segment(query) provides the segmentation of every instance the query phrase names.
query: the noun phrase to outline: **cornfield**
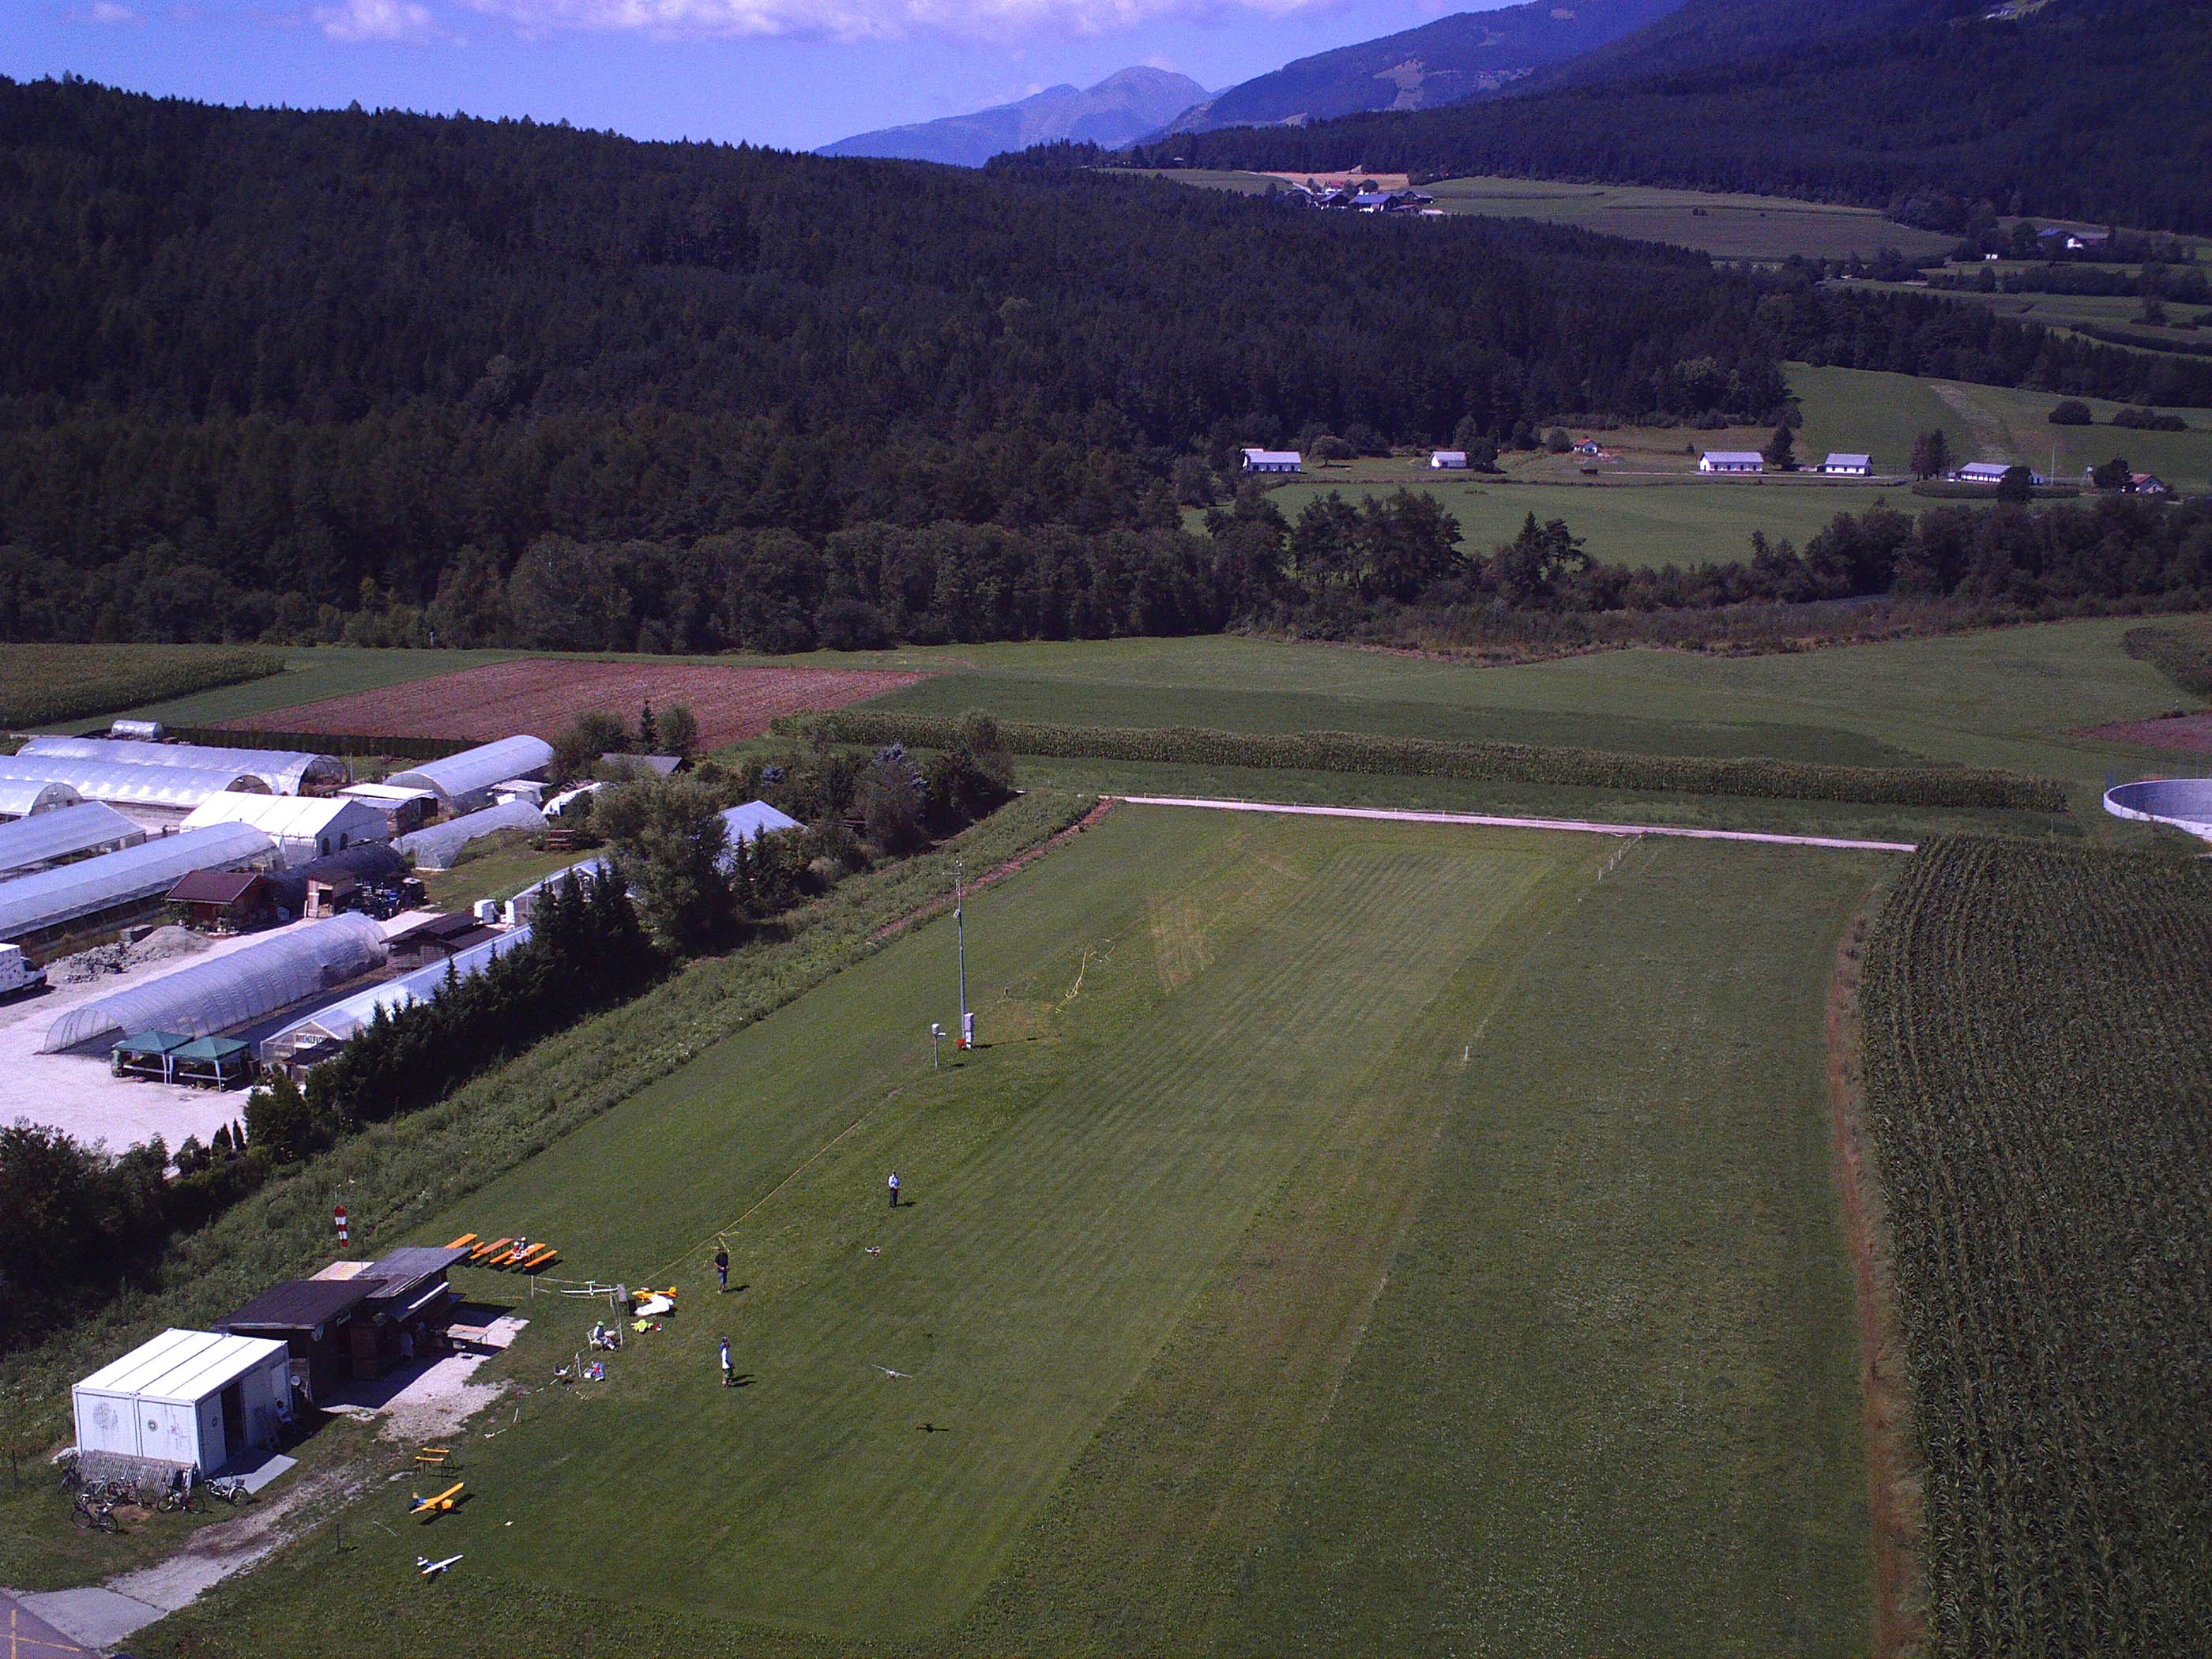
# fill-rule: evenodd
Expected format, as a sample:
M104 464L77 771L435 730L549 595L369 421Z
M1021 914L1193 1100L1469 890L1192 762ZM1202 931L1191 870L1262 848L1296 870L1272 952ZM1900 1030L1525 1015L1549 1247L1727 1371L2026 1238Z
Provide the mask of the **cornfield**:
M1863 993L1869 1116L1893 1231L1896 1276L1926 1470L1927 1626L1931 1650L1946 1656L2212 1653L2212 871L2164 853L2116 853L1978 837L1933 842L1907 868L1869 941Z
M283 672L286 659L269 650L139 645L15 645L0 646L0 727L30 728L167 700Z
M998 732L1010 751L1033 756L1389 775L1910 806L2065 811L2064 790L2052 781L1964 768L1855 767L1758 757L1720 757L1617 752L1491 740L1451 742L1342 732L1253 734L1188 727L1115 728L1000 720ZM832 742L945 747L958 722L951 719L860 707L779 720L772 729L782 733L817 732Z

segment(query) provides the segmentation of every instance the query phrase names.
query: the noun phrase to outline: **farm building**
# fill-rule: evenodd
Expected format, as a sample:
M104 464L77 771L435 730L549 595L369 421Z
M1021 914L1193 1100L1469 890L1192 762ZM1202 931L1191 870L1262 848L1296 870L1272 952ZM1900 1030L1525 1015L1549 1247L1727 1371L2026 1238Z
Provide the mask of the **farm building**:
M1587 459L1595 459L1602 456L1603 453L1601 446L1595 437L1586 436L1570 447L1572 453Z
M362 888L398 889L409 877L405 861L388 842L378 841L361 843L309 863L271 873L280 907L295 917L305 918L337 914L356 906Z
M274 1446L291 1414L289 1355L283 1341L173 1328L77 1382L73 1390L78 1450L86 1458L113 1459L123 1467L190 1468L209 1474L257 1449Z
M50 813L81 804L82 798L67 783L40 779L0 779L0 819L15 820Z
M465 813L488 804L497 784L542 772L553 758L551 745L533 736L514 736L476 747L393 775L386 780L387 787L411 787L431 792L447 813Z
M447 981L448 967L457 977L466 980L528 940L531 932L526 926L493 937L460 951L448 960L443 957L399 977L371 985L303 1015L267 1036L260 1044L261 1059L269 1063L289 1063L304 1050L324 1042L346 1042L372 1023L380 1009L392 1014L414 1003L434 1000Z
M33 873L55 864L139 844L147 839L146 831L114 810L100 803L81 803L0 823L0 881Z
M204 801L184 819L185 827L196 828L222 822L244 822L272 837L287 866L307 863L363 842L380 842L391 838L386 816L365 802L338 797L252 796L228 792Z
M288 795L327 793L350 782L350 769L337 757L303 752L94 738L33 737L21 752L38 757L193 769L242 771L255 775L270 793Z
M1991 485L1999 484L2015 464L2004 462L1977 462L1963 465L1950 475L1950 482ZM2045 476L2030 471L2030 479L2033 485L2040 486L2048 482Z
M382 930L375 922L357 915L305 923L216 957L75 1006L59 1014L48 1029L40 1052L57 1053L141 1031L170 1031L194 1037L216 1035L254 1021L382 966L386 954Z
M382 1280L364 1275L342 1279L309 1279L281 1281L216 1323L217 1332L283 1343L287 1352L291 1384L312 1404L319 1393L327 1391L351 1374L351 1324L362 1306L380 1287Z
M2145 472L2136 472L2130 474L2130 491L2139 495L2160 495L2171 493L2170 486L2154 476Z
M395 844L400 853L413 859L417 869L447 870L468 842L511 829L541 834L546 827L544 814L527 800L513 799L422 829L400 838Z
M1710 451L1703 453L1698 464L1698 471L1707 474L1758 474L1763 472L1764 457L1757 452Z
M1248 447L1242 451L1242 471L1247 474L1276 473L1280 474L1295 474L1302 471L1302 454L1293 451L1274 451Z
M393 837L413 831L437 807L439 798L430 790L383 783L355 784L337 793L341 798L356 800L379 811L386 818L388 834Z
M181 877L197 869L233 870L273 859L275 847L267 836L246 825L233 824L160 836L118 850L57 866L0 885L0 940L16 942L70 925L82 927L140 909L162 899Z
M276 921L277 902L273 886L266 874L252 871L234 872L199 871L187 873L169 890L168 902L185 907L191 927L211 932L245 933L273 924Z
M763 800L757 799L722 811L720 814L730 844L757 839L763 836L803 830L805 826L798 820Z
M464 912L433 915L388 937L389 962L396 968L412 968L442 964L447 959L499 936L495 928L470 914Z
M1820 470L1824 476L1869 477L1873 471L1870 456L1863 453L1832 453L1827 455Z
M180 767L153 766L24 753L0 759L0 780L66 783L83 799L100 800L130 812L151 827L172 824L213 795L232 790L267 794L267 785L256 775L243 769L209 770Z
M1429 464L1432 470L1466 470L1468 465L1467 453L1462 450L1439 450L1432 451Z
M402 1247L372 1262L333 1262L309 1282L357 1284L368 1291L353 1307L343 1344L343 1364L356 1380L373 1380L398 1365L428 1354L441 1338L451 1315L453 1297L447 1276L450 1266L470 1255L466 1247Z

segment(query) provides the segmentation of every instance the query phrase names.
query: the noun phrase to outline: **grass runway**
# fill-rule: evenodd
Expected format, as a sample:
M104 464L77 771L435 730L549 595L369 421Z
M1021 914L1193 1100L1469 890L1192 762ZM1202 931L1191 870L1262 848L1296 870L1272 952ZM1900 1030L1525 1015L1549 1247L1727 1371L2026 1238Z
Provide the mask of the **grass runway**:
M467 1572L422 1595L404 1570L417 1540L349 1521L345 1556L316 1539L140 1638L146 1652L333 1652L370 1623L412 1651L588 1650L1585 1650L1648 1646L1848 1652L1863 1643L1868 1571L1848 1289L1824 1144L1819 1007L1835 936L1882 866L1873 856L1734 848L1591 846L1583 838L1124 809L969 908L969 981L987 1048L933 1073L926 1024L951 1018L951 928L940 921L848 971L542 1152L421 1235L520 1231L557 1240L572 1272L683 1286L678 1318L615 1355L603 1388L546 1388L593 1317L591 1306L540 1297L504 1370L530 1390L465 1444L472 1504L438 1527L439 1553L467 1553ZM726 1236L744 1291L718 1299L706 1260ZM719 1388L714 1347L727 1334L750 1387ZM893 1213L884 1194L895 1168L913 1201Z

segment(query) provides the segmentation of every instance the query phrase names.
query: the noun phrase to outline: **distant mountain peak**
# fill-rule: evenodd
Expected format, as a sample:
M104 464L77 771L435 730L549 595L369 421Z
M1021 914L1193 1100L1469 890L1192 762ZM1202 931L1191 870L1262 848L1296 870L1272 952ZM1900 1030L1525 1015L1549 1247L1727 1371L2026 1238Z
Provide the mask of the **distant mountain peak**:
M1142 64L1121 69L1086 89L1063 83L1024 99L968 114L859 134L818 149L817 155L921 160L978 167L995 154L1063 139L1116 148L1136 141L1207 96L1201 84L1180 73Z

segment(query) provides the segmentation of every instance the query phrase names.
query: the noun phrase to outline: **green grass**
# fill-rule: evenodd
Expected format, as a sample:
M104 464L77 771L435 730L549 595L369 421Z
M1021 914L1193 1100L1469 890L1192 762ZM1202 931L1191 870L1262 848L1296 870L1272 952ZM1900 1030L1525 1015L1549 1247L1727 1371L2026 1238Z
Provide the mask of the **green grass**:
M235 687L274 673L279 660L274 653L249 647L210 646L0 644L0 727L76 727L92 716L109 714L155 697L175 697L211 687Z
M1917 432L1942 425L1956 455L1966 459L2012 459L2047 472L2056 459L2057 478L2076 482L2081 469L2123 454L2139 470L2154 472L2174 488L2196 495L2212 486L2212 421L2202 411L2181 411L2193 429L2181 434L2114 428L2108 424L2119 403L2086 398L2098 423L2089 427L2054 427L2046 418L2057 394L1840 368L1791 368L1789 380L1806 416L1799 448L1816 455L1832 448L1870 451L1879 466L1902 468Z
M386 687L507 659L523 653L504 650L371 649L344 647L275 647L286 661L285 672L277 677L133 708L131 715L180 725L210 725L325 698Z
M1870 258L1887 246L1915 258L1938 258L1956 240L1890 222L1871 210L1760 196L1644 187L1565 183L1504 177L1472 177L1439 181L1420 186L1447 214L1542 220L1622 237L1688 246L1723 258L1771 262L1798 255L1814 258ZM1172 170L1155 175L1188 185L1260 194L1280 182L1263 174L1218 170Z
M950 929L937 923L848 970L552 1146L413 1235L518 1230L559 1242L568 1273L682 1286L681 1312L615 1356L604 1387L544 1388L593 1315L588 1305L538 1297L529 1333L501 1365L531 1389L465 1443L473 1503L436 1529L437 1551L469 1556L452 1585L422 1595L404 1571L419 1539L348 1524L350 1557L318 1539L141 1639L144 1652L336 1652L371 1626L408 1650L753 1651L773 1648L1037 1650L1142 1645L1408 1649L1735 1645L1846 1652L1863 1643L1866 1570L1849 1302L1821 1134L1820 994L1837 931L1879 868L1870 859L1674 847L1633 851L1572 839L1127 810L969 906L969 979L987 1048L932 1073L924 1023L949 1016ZM1350 1527L1376 1564L1334 1578L1325 1618L1280 1552ZM705 1257L726 1236L744 1292L718 1301ZM713 1349L726 1333L752 1387L718 1389ZM887 1213L883 1175L896 1167L914 1202Z

